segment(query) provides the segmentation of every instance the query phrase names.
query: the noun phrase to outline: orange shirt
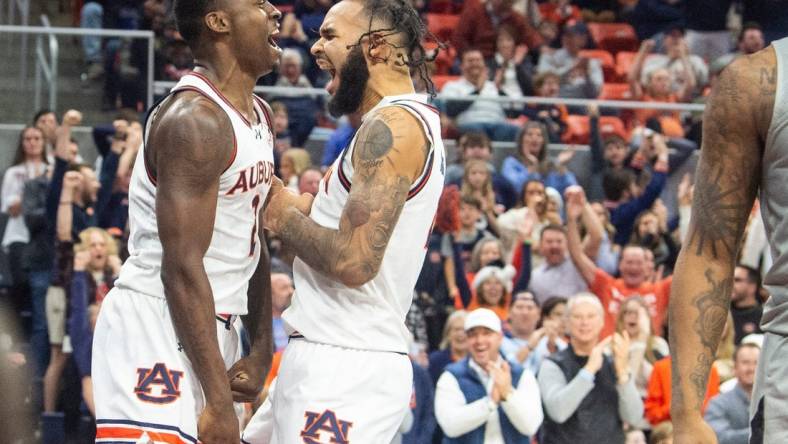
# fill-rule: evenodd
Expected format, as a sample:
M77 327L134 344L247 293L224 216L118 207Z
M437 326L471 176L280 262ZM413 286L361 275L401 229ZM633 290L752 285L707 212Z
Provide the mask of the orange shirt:
M654 363L652 372L648 386L646 399L644 403L645 416L652 425L656 425L664 421L670 420L671 390L671 358L667 357ZM713 365L710 371L706 394L704 400L701 413L705 412L706 407L710 399L719 393L720 378L716 369Z
M629 296L638 295L642 297L649 306L654 333L661 337L663 333L663 324L667 308L672 280L672 276L655 283L645 282L638 287L627 287L623 280L614 278L601 269L597 268L594 281L589 288L600 300L605 310L605 324L599 337L604 338L614 333L616 320L621 305Z
M640 125L645 125L646 121L651 118L657 118L660 122L663 134L669 137L684 137L684 130L681 124L680 115L678 111L674 111L651 109L637 109L634 116ZM639 99L644 102L651 102L674 103L679 102L673 93L666 99L659 99L653 98L645 94Z

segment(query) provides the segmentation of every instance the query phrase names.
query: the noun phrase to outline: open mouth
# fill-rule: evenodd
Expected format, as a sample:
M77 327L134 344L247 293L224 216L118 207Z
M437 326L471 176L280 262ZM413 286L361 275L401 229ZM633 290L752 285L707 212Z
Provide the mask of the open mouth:
M269 45L275 50L277 51L281 51L281 48L278 46L277 41L279 33L278 29L277 28L274 32L269 35L268 40Z

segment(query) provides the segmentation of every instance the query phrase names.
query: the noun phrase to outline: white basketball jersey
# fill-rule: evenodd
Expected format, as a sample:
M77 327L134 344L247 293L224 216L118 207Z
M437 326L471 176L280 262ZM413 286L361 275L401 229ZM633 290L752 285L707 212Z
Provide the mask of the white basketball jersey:
M426 250L426 243L431 230L444 182L445 158L438 111L426 103L426 96L415 94L386 97L364 117L370 116L382 107L397 106L408 111L421 123L423 131L431 146L422 174L413 184L388 244L377 276L359 288L350 288L314 270L299 258L295 259L293 269L296 290L291 305L282 315L288 334L298 333L311 341L351 348L406 353L408 349L408 332L404 322L412 301L414 287L421 270ZM338 230L340 218L348 198L353 176L352 159L356 136L323 177L309 217L319 225ZM422 148L413 146L414 151Z
M216 312L230 314L247 314L247 284L257 265L261 247L258 232L258 212L266 199L274 173L272 124L261 99L253 97L257 123L251 123L236 109L208 79L197 73L190 73L182 78L171 92L190 91L198 92L214 102L224 110L232 124L235 147L232 159L220 178L213 232L210 244L203 261L213 294ZM158 234L156 214L156 182L146 165L144 153L146 143L136 157L129 190L129 213L130 237L128 245L130 256L122 268L116 286L156 297L165 297L161 276L162 247ZM159 110L157 105L151 112L145 127L146 142L151 122ZM183 226L183 230L188 232L190 226Z

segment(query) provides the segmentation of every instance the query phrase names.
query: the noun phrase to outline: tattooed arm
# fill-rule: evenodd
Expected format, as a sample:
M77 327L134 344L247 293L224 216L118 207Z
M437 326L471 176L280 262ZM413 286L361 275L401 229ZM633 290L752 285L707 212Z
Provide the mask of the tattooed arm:
M773 50L769 48L753 56L740 58L725 69L713 91L704 117L703 144L697 172L690 229L687 241L677 263L670 301L670 344L672 360L672 400L671 413L676 429L677 442L715 442L713 432L703 423L700 410L705 394L708 376L728 313L733 271L744 228L750 213L760 181L762 148L770 122L776 87L776 66Z
M414 117L404 110L396 107L388 107L381 110L362 124L354 146L353 159L354 170L352 188L342 213L338 230L319 225L294 207L296 195L278 189L272 197L264 213L264 226L277 235L310 267L350 287L359 287L376 277L388 243L406 200L410 186L422 172L429 145L423 132L413 130L420 127Z

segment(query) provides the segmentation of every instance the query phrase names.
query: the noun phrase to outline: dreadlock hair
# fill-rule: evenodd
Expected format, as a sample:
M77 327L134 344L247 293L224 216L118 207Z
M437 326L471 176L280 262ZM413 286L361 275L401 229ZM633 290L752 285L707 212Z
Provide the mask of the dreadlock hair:
M431 96L435 97L435 86L429 76L427 63L434 61L441 49L445 49L448 47L428 30L409 0L360 0L369 19L369 30L359 38L358 45L364 38L376 33L384 33L382 37L402 34L402 44L398 46L390 44L396 49L406 49L406 56L398 54L400 60L395 63L399 66L407 66L410 70L418 72L420 78L427 86L427 90ZM422 43L426 38L437 43L437 48L432 55L428 55ZM373 23L375 19L382 21L388 28L373 29ZM367 55L371 57L371 45L370 51Z
M211 9L215 7L215 0L175 0L173 9L177 28L182 37L193 51L196 49L198 41L204 28L204 17Z

